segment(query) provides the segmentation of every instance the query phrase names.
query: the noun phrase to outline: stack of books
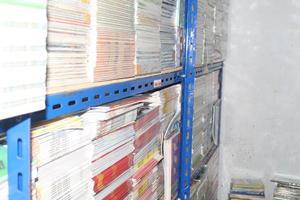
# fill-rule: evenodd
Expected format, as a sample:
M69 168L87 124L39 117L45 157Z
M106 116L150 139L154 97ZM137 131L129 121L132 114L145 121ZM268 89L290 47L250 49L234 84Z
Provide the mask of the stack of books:
M75 0L62 1L50 0L48 2L48 58L47 81L47 88L51 89L70 85L74 85L88 82L87 67L88 60L89 42L90 18L90 8L89 1Z
M265 200L265 190L263 182L259 180L253 179L233 179L231 184L230 199L231 200Z
M197 41L196 50L197 54L196 59L196 67L204 66L208 64L219 62L224 60L226 55L226 49L228 22L228 1L216 1L202 0L201 3L198 3L197 29Z
M192 171L197 170L201 161L209 152L213 146L218 144L218 131L214 129L214 125L218 122L219 114L213 110L217 108L219 100L219 91L220 87L219 78L219 72L217 71L195 79L195 83L197 90L195 90L194 102L193 131L192 156Z
M91 196L91 170L92 148L90 135L84 131L83 122L79 116L73 116L53 121L37 124L32 130L32 199L41 199L46 200L70 198L71 199L83 199Z
M160 51L161 53L160 34L161 14L162 4L162 0L136 0L135 24L136 38L136 61L135 59L136 69L135 74L140 75L158 72L162 71L161 70Z
M160 29L161 51L161 65L162 69L164 69L177 66L176 65L176 57L177 29L177 25L176 21L177 19L176 14L177 0L163 0L162 3L161 27Z
M46 74L47 55L46 48L47 26L47 1L45 0L38 1L30 0L16 0L12 1L0 1L0 30L1 34L0 43L0 96L2 97L0 101L0 120L44 109L45 107L45 98L46 88L45 84Z
M153 93L150 93L148 97L148 101L151 105L155 106L159 106L159 114L161 125L161 135L162 139L170 137L170 133L172 133L172 131L168 131L169 125L176 119L179 114L180 117L181 103L180 105L181 93L181 85L175 85L158 91Z
M300 199L300 180L298 179L287 177L276 177L271 181L277 184L276 185L276 186L273 197L273 200L295 200Z
M7 154L7 145L1 142L1 137L0 140L0 188L1 200L8 200L8 168L7 163L8 165Z
M164 184L164 199L167 200L172 200L176 199L178 191L179 174L180 160L180 133L178 129L173 131L170 138L164 140L163 153L164 151L164 161L163 159L164 167L164 177L165 175Z
M134 160L133 164L134 174L132 178L133 186L132 199L152 199L158 196L162 196L164 191L159 191L162 187L163 182L161 176L163 172L162 168L158 167L159 162L161 161L162 157L160 153L160 132L159 107L148 107L146 106L139 111L138 117L135 123L135 130L136 132L134 144L135 148L134 153Z
M111 0L97 0L97 15L96 19L97 33L97 38L96 55L97 53L96 65L92 67L92 81L104 81L125 78L134 76L135 42L134 17L135 9L134 0L119 1Z
M108 104L106 105L93 108L84 114L83 116L85 127L85 132L92 134L93 153L92 170L94 198L97 199L122 199L129 195L131 188L130 180L133 174L132 166L133 164L134 138L135 134L134 123L136 119L138 110L144 103L140 103L145 99L142 97L135 97L126 99Z

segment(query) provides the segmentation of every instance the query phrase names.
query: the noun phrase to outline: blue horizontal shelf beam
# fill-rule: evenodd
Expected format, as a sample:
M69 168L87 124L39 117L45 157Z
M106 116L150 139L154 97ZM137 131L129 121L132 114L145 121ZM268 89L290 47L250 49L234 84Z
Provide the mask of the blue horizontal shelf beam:
M217 71L222 69L224 64L222 63L224 62L217 62L219 63L214 63L206 65L206 68L203 67L199 67L195 68L195 76L198 77L202 76L206 74L213 73L211 72Z
M77 112L82 111L91 107L98 106L118 100L130 97L136 95L152 91L161 89L181 82L182 69L177 71L139 78L133 79L126 81L122 81L115 83L104 85L68 92L47 95L46 100L46 109L42 111L31 113L16 117L7 119L0 121L0 132L3 132L23 120L30 118L32 123L33 124L39 121L50 120Z
M45 120L49 120L76 112L81 111L90 107L97 106L107 103L122 99L133 96L139 94L148 92L170 86L177 83L181 83L181 78L182 70L178 71L162 74L129 80L129 81L115 83L101 86L84 89L78 91L66 93L56 94L47 96L47 104L45 112L43 117Z

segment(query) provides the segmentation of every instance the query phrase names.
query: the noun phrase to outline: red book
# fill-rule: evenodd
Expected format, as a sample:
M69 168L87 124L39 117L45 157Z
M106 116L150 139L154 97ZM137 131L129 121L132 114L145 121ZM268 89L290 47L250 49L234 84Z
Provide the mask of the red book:
M135 140L134 144L135 148L135 152L137 152L147 144L157 135L160 133L160 126L161 124L158 120L158 122L154 124L149 128L142 134L137 138Z
M121 200L125 198L129 193L131 190L131 185L130 181L126 181L110 193L110 194L103 198L103 200Z
M94 182L94 192L97 193L104 189L107 186L118 177L121 175L131 167L133 162L133 156L131 155L129 155L117 162L112 166L108 168L93 178Z
M134 127L136 131L142 128L148 123L154 119L159 116L159 107L157 106L158 107L154 107L148 110L137 119L134 125Z

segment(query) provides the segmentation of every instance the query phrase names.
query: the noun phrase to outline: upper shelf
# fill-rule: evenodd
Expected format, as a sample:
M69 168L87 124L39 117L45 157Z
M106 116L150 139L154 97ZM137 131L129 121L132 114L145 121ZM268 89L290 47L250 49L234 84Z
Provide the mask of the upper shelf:
M162 73L153 74L144 76L99 83L92 83L69 87L59 88L48 92L46 99L46 109L42 111L29 114L1 121L0 122L0 130L12 124L16 121L19 121L25 118L30 117L34 123L35 122L45 120L49 120L76 112L84 110L94 106L98 106L103 104L122 99L143 93L166 87L181 82L182 68L179 67L175 69L162 72ZM221 69L224 63L220 62L218 63L207 65L207 68L195 68L196 77Z

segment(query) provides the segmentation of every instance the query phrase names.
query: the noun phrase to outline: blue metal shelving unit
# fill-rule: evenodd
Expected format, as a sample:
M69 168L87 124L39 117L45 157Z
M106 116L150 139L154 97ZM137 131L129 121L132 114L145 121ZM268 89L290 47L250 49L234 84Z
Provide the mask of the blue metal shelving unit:
M87 109L93 106L97 106L139 94L170 86L177 83L182 83L182 97L181 132L182 136L181 145L180 173L178 198L182 200L189 199L190 195L191 165L191 153L193 118L194 84L194 78L213 71L222 69L223 64L219 63L208 65L208 71L205 71L201 68L195 68L196 29L197 11L197 0L186 0L185 7L185 22L184 26L185 30L184 35L185 42L183 64L183 70L139 78L101 86L83 89L78 91L48 95L46 99L46 110L0 121L0 131L7 131L8 155L8 164L9 200L30 200L31 193L30 189L31 177L31 151L30 130L33 123L44 120L49 120L66 115Z
M178 197L182 200L190 199L190 187L191 183L190 179L191 175L191 163L192 135L193 122L194 92L195 70L196 44L196 37L197 11L197 7L198 0L185 0L185 9L184 32L184 41L183 69L182 90L182 96L181 119L181 148L179 185Z

